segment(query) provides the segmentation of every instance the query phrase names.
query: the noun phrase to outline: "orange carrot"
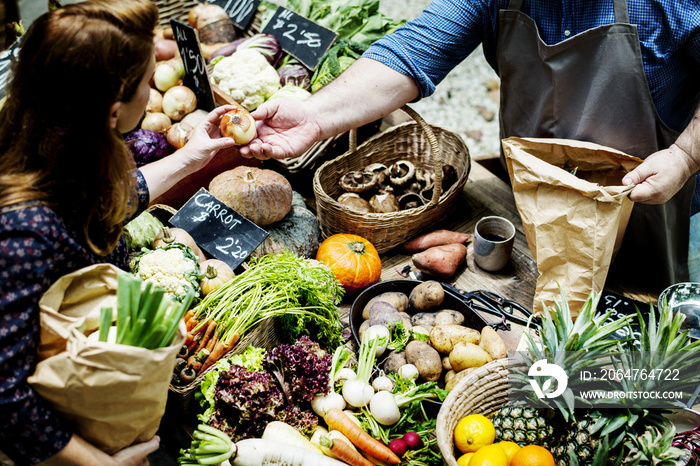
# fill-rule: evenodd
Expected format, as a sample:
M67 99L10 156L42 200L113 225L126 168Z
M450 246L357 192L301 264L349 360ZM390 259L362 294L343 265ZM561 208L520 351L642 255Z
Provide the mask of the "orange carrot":
M329 449L335 457L351 466L374 466L372 462L369 461L350 445L345 441L341 439L331 439L325 436L320 436L320 445Z
M183 318L186 323L194 316L194 310L195 309L191 308L185 314Z
M186 328L188 332L192 332L192 330L196 327L199 322L199 320L198 320L193 317L185 321L186 323Z
M207 358L200 369L200 373L204 372L226 353L232 349L240 338L240 333L234 333L231 339L227 342L224 338L220 338Z
M217 325L217 321L211 320L206 326L205 332L197 347L196 352L198 352L207 346L207 344L212 337Z
M337 430L344 434L356 447L363 451L380 460L393 464L401 464L401 459L387 446L366 432L344 412L337 408L331 408L323 418L330 430Z
M187 366L193 369L197 374L203 364L203 362L207 359L210 353L206 348L195 353L188 358Z
M210 353L213 351L214 347L218 341L219 339L219 334L218 332L214 332L214 333L207 343L205 347Z

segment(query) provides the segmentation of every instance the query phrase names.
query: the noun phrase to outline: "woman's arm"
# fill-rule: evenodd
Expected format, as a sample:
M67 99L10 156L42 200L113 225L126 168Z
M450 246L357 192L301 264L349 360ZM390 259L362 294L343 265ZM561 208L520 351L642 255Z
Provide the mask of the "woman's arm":
M79 436L74 434L66 447L50 458L40 464L47 466L107 466L111 465L120 466L134 466L148 464L147 460L147 456L158 449L160 440L158 435L146 442L130 446L122 450L111 456L98 449Z
M264 159L273 158L279 159L301 155L315 142L358 127L381 118L418 97L419 91L415 82L409 77L396 71L391 68L372 59L360 58L337 78L303 102L284 99L276 99L265 103L252 113L257 122L257 137L246 146L241 147L242 156Z
M235 108L233 106L225 105L215 109L194 129L190 138L186 145L169 156L155 162L142 166L140 170L147 183L151 200L155 199L177 184L180 180L204 167L218 151L233 148L235 144L234 139L221 137L219 127L220 120L224 113Z

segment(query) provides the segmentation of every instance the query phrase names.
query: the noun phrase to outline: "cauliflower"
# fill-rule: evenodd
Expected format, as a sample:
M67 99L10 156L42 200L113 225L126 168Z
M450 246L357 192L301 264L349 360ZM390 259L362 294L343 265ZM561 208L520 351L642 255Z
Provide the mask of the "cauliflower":
M170 245L152 250L143 250L136 259L132 267L134 273L144 279L164 288L167 293L177 300L182 300L186 295L188 289L193 289L197 297L200 291L199 282L199 265L194 253L185 245L175 243Z
M233 99L249 111L253 111L277 91L280 87L280 78L275 68L269 64L264 55L254 49L243 49L235 52L231 55L223 58L214 65L212 72L212 81Z

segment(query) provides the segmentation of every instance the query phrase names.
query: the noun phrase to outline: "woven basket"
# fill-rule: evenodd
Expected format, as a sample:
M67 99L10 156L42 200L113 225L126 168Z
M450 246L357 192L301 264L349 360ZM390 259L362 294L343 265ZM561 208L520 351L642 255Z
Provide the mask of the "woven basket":
M416 234L442 220L460 195L467 180L471 165L468 150L463 140L457 135L439 127L428 125L410 106L401 107L414 121L398 125L372 137L359 146L356 145L356 130L351 131L349 151L321 165L314 175L313 184L320 227L324 238L339 233L351 233L363 237L372 243L380 254L391 250ZM390 213L361 213L349 209L335 200L342 192L338 182L343 175L351 171L360 170L372 163L381 163L388 166L399 160L409 160L418 168L431 168L436 176L432 198L422 206ZM450 164L456 170L457 180L445 193L441 188L443 164Z
M254 327L227 353L222 358L227 358L240 353L244 352L249 345L270 350L282 344L276 328L276 319L265 319ZM173 408L175 412L181 413L186 417L192 417L200 411L198 403L194 398L194 395L205 375L215 369L215 365L213 365L206 370L198 375L193 381L186 385L182 386L170 385L168 402L169 408Z
M488 415L494 412L507 401L508 383L508 364L507 359L497 359L472 372L461 380L449 393L438 412L436 429L437 443L443 460L443 464L447 466L458 466L457 460L455 456L454 437L454 431L459 421L468 414L479 414Z

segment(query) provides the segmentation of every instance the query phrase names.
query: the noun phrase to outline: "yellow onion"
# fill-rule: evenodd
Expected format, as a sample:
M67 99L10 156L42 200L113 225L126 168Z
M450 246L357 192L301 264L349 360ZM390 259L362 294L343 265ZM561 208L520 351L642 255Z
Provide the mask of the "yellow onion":
M163 95L163 103L162 101L163 112L174 121L179 121L186 115L194 111L197 106L197 101L195 93L188 87L181 85L177 85L167 90Z
M241 107L239 107L224 114L220 123L220 131L222 136L234 139L237 145L244 145L251 141L256 135L256 124L254 119L247 110Z
M180 149L186 144L193 129L188 123L177 122L169 127L165 135L168 143L176 149Z
M149 100L146 108L146 112L162 112L162 95L157 89L151 88L150 93Z
M165 92L171 88L180 84L185 75L184 64L180 58L173 58L165 61L158 62L154 70L153 81L156 88L161 92Z
M172 124L171 120L168 116L161 112L147 112L143 119L141 123L141 129L145 129L161 133L164 133Z

